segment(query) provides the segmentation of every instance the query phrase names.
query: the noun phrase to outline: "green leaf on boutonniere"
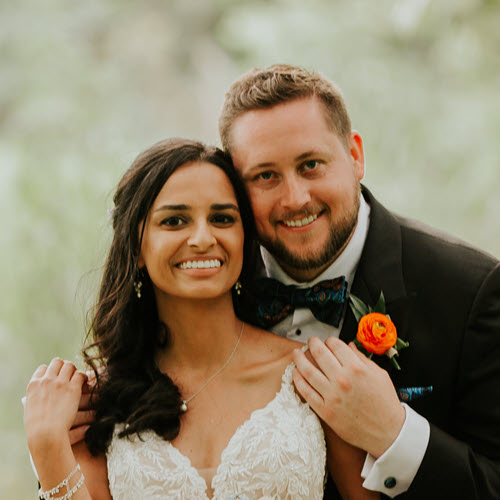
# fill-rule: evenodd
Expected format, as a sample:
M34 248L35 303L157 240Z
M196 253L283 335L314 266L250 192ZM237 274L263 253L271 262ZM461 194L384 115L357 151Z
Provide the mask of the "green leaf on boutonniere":
M381 292L380 296L373 310L373 312L377 312L382 314L386 314L386 310L385 299L383 292Z
M398 337L396 343L394 347L398 352L402 349L409 347L409 343L403 340Z
M370 311L366 304L358 298L351 294L349 294L349 298L351 302L351 309L358 323L362 316L369 314Z

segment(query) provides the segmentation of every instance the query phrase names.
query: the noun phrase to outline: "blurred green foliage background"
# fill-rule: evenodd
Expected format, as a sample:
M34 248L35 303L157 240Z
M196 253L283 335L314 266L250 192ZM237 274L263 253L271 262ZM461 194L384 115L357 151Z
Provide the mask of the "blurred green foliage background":
M110 235L107 215L115 185L136 154L156 141L175 134L218 143L217 119L226 88L242 71L283 61L321 71L340 85L344 92L354 124L364 139L367 162L366 183L387 206L454 234L500 257L500 207L498 163L500 156L500 3L496 0L269 0L265 1L223 0L88 0L84 2L0 0L0 215L1 219L0 272L0 498L32 499L36 495L23 434L21 399L34 368L56 355L77 361L87 310L91 306Z

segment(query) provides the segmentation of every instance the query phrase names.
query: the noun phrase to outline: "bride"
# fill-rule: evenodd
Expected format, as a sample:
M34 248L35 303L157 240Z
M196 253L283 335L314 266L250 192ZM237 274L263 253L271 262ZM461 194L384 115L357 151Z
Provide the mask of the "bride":
M92 340L83 352L97 379L92 401L97 416L82 442L72 447L67 434L76 415L86 376L71 363L57 358L36 370L28 386L24 418L29 448L40 480L42 498L87 499L164 499L293 498L322 499L326 462L343 498L378 498L378 494L362 489L360 474L365 455L327 431L327 452L321 423L309 407L295 393L292 381L292 352L302 345L244 323L244 304L238 303L239 293L253 276L254 222L245 191L227 156L219 150L192 141L174 139L161 141L141 154L122 178L114 198L113 222L114 236L107 259L91 330Z

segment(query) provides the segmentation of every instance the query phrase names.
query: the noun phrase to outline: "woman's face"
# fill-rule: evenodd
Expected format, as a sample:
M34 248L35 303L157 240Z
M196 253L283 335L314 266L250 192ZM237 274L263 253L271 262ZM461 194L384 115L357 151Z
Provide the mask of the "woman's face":
M234 190L229 180L221 168L207 162L193 162L181 166L170 176L155 200L146 220L138 267L145 266L152 281L157 299L164 297L178 297L204 299L215 298L228 292L240 275L243 259L244 231Z

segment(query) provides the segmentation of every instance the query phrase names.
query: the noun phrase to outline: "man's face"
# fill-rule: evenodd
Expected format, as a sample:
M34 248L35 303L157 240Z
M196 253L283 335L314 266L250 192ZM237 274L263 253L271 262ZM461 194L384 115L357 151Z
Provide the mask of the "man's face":
M360 181L364 174L364 158L361 138L356 132L351 133L348 149L328 125L324 115L323 104L314 97L294 100L265 109L249 111L238 117L231 128L231 154L235 165L244 179L251 201L260 241L274 256L289 275L298 281L309 281L317 276L332 263L348 242L356 225L359 203Z

